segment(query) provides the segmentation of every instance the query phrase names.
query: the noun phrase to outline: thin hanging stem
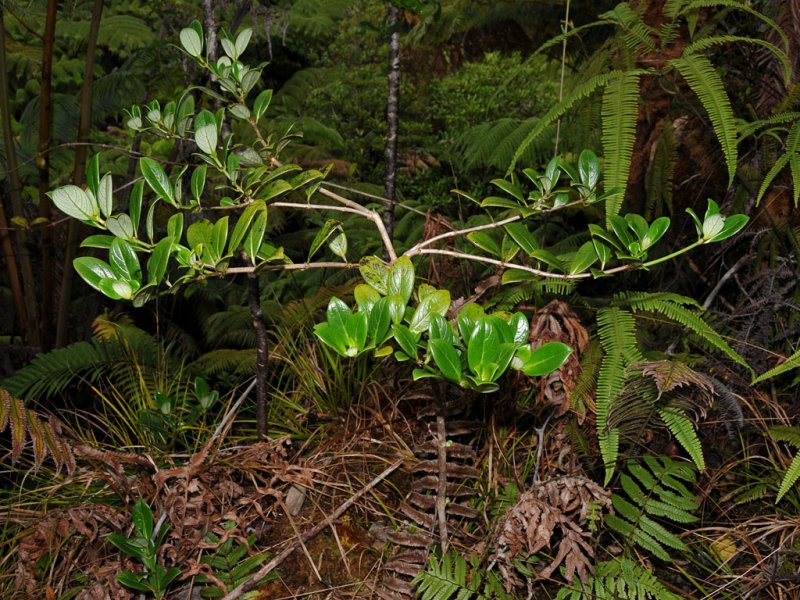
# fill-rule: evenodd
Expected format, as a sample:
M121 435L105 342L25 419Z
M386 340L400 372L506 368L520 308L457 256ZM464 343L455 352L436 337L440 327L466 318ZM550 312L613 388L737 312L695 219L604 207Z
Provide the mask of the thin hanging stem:
M562 49L559 93L559 104L563 98L564 88L565 70L566 58L567 38L565 36L562 42ZM567 0L566 4L563 31L562 31L565 35L569 28L570 0ZM560 133L561 118L559 118L556 125L555 147L554 154L558 156Z

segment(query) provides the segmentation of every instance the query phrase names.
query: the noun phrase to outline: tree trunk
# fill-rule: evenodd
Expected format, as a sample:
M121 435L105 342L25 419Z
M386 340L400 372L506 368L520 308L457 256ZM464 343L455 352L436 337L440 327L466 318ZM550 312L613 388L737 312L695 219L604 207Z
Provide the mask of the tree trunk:
M203 0L202 2L206 49L207 51L207 58L210 63L215 63L217 59L217 27L216 16L214 11L214 7L216 3L214 0Z
M387 96L387 136L385 150L384 208L383 219L389 238L393 239L394 220L396 203L397 147L399 119L400 50L400 34L398 30L400 10L390 3L388 15L388 24L391 34L389 47L388 91Z
M7 75L8 71L6 51L5 28L0 20L0 113L2 113L2 127L6 158L6 171L9 183L9 191L13 215L25 218L23 206L15 145L13 136ZM24 326L19 330L24 343L35 346L39 345L36 293L33 271L25 231L16 227L15 234L21 277L21 292L23 302L18 316L24 318ZM5 254L10 262L13 257L13 252ZM15 305L20 304L20 299L15 297ZM12 273L12 268L9 262L9 272Z
M80 185L84 182L84 174L87 157L87 146L83 144L87 141L91 120L93 69L95 57L95 52L103 6L103 0L94 0L94 4L89 34L87 41L87 51L83 83L80 100L80 112L77 139L78 144L76 150L73 171L73 184ZM74 219L70 219L65 254L64 271L59 301L56 338L56 347L62 347L68 343L68 326L72 284L74 272L72 264L76 253L80 223Z
M267 384L268 344L265 324L261 307L259 279L257 274L251 273L248 277L249 305L257 342L256 382L257 400L257 433L260 439L266 437L267 433L266 405L267 401Z
M51 349L53 342L55 264L54 260L53 229L50 223L52 215L52 202L47 193L50 189L49 160L49 153L51 142L52 102L52 77L53 55L57 9L57 0L48 0L43 42L42 71L39 118L40 118L38 154L36 158L36 163L39 174L39 216L47 220L41 232L42 271L41 334L41 345L43 352Z

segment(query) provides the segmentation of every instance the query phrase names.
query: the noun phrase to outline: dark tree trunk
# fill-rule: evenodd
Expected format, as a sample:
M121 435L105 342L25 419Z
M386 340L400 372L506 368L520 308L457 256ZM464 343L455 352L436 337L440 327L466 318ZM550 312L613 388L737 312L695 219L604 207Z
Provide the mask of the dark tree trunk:
M86 59L83 83L80 99L80 111L77 138L77 143L73 171L73 183L80 186L84 181L84 174L88 153L86 143L91 121L93 69L94 65L96 45L98 36L103 6L103 0L94 0L93 12L87 44ZM72 264L77 250L78 238L80 223L74 219L70 219L66 246L64 271L59 301L56 340L56 347L62 347L68 343L68 326L72 284L74 272Z
M49 225L52 215L52 202L47 193L50 189L49 160L49 152L51 144L52 102L52 77L53 55L57 9L57 0L48 0L43 42L42 69L40 100L39 146L36 162L39 173L39 216L48 221L42 231L41 245L42 259L42 286L41 345L43 352L51 349L53 343L55 266L53 240L53 228Z
M257 401L257 435L262 438L267 436L267 419L266 415L267 393L267 382L268 344L266 328L261 307L259 279L257 274L253 273L248 276L249 306L257 343L256 381Z
M24 343L35 346L39 345L38 332L37 307L35 283L25 231L19 227L15 229L16 246L16 255L19 261L21 276L21 282L17 292L21 297L15 297L14 302L20 322L20 334ZM13 214L24 218L24 214L16 153L12 129L7 72L6 45L4 24L0 20L0 109L6 158L6 171L9 183L9 192ZM12 267L11 262L14 258L13 251L6 253L10 275L16 273L16 264Z
M393 240L394 221L396 202L397 150L399 118L400 51L400 33L398 29L400 14L399 9L390 3L388 15L388 24L391 34L389 47L388 91L387 98L387 136L385 150L385 155L384 208L383 219L389 238Z
M217 59L217 26L216 17L214 9L216 3L215 0L203 0L202 4L205 35L205 39L208 61L214 63Z

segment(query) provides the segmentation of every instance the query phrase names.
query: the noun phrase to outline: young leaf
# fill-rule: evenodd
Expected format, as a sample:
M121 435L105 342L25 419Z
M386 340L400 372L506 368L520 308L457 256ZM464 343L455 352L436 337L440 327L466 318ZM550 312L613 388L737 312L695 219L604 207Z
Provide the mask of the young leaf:
M346 254L348 246L347 242L347 238L344 232L341 232L333 238L329 243L329 247L334 254L339 257L346 262L347 260Z
M473 373L479 374L488 364L495 362L499 350L500 342L498 334L488 318L479 319L468 340L467 355L469 367Z
M713 237L708 242L718 242L728 238L736 234L747 225L749 218L747 215L739 214L735 214L725 218L722 229Z
M415 277L413 265L407 256L401 256L394 262L389 271L389 276L387 282L387 295L399 295L407 305L413 290Z
M152 511L149 506L141 497L135 504L132 510L132 519L135 530L140 537L146 540L150 540L153 533L153 516Z
M377 347L385 341L389 328L390 320L389 303L387 298L380 297L369 310L367 325L369 334L370 345Z

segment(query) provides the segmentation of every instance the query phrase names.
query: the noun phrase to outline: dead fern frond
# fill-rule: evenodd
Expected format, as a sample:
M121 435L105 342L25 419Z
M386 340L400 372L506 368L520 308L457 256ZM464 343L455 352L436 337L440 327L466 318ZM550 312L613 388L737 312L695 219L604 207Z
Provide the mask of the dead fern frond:
M22 400L12 397L5 389L0 389L0 433L9 427L11 436L11 460L13 465L21 457L28 439L30 440L34 458L34 471L38 471L49 453L56 467L56 473L60 472L61 468L65 467L68 473L72 474L75 469L75 460L71 445L63 434L61 425L54 417L50 416L45 420L36 412L26 408Z

